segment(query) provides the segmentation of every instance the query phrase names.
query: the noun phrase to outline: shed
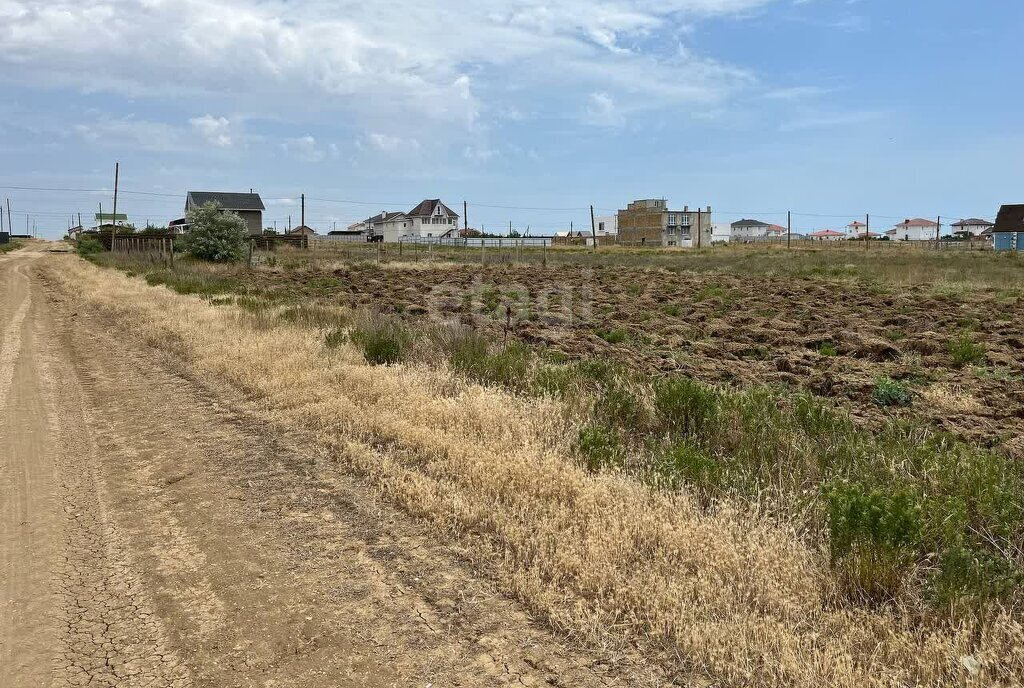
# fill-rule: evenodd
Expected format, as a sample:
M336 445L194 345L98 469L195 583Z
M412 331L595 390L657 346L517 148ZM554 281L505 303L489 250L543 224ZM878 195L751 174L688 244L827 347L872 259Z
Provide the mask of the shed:
M995 224L992 228L993 246L995 250L1007 250L1024 251L1024 204L1001 205Z

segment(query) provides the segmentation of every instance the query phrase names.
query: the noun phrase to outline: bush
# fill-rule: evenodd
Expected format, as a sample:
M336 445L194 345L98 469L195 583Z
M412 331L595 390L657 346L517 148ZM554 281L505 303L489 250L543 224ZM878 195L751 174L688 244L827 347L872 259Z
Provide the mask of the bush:
M84 258L104 252L105 248L101 241L93 237L85 237L78 240L75 246L75 250L78 255Z
M517 342L508 343L501 351L492 352L489 340L477 332L467 330L450 340L448 360L451 367L476 382L486 385L497 385L516 390L527 390L530 385L530 374L534 358L533 352L527 345Z
M237 214L221 210L218 204L211 202L201 207L188 210L186 217L191 230L184 236L184 249L198 258L214 262L238 262L244 258L246 251L246 243L248 239L248 228L246 222Z
M374 365L385 365L397 363L405 358L413 341L413 334L400 319L382 316L364 317L362 322L350 331L349 337L352 342L363 349L365 360Z
M862 485L840 483L826 487L825 494L832 561L849 594L864 601L878 603L894 599L902 587L909 571L916 562L921 548L921 508L914 497L906 492L888 492L867 488Z
M605 341L611 344L618 344L624 342L628 339L628 332L622 328L616 328L608 330L597 330L596 334Z
M624 448L617 432L613 429L603 425L593 424L585 427L580 430L577 443L577 448L589 469L595 472L605 469L618 467L622 465L624 457Z
M872 395L872 400L876 405L884 407L891 406L896 406L901 407L910 405L913 397L911 392L905 384L885 376L877 379Z
M656 382L654 390L654 406L659 419L665 430L690 438L698 438L705 440L717 432L719 426L720 396L716 390L689 378L673 377Z
M818 350L819 354L829 357L833 357L838 355L838 349L833 343L829 342L824 342L820 344Z
M957 338L949 342L948 347L954 363L958 367L962 367L979 363L985 359L985 351L984 347L974 342L969 332L965 330L961 332Z

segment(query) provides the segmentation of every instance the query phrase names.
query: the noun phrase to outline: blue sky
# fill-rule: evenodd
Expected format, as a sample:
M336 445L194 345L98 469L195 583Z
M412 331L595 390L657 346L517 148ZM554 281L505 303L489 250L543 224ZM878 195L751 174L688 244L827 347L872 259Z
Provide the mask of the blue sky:
M298 223L297 197L307 194L307 222L324 230L385 210L404 210L425 197L441 197L460 213L463 199L470 202L470 224L548 232L589 221L588 204L607 215L636 197L667 197L673 206L713 205L716 223L751 216L780 223L792 208L797 230L838 226L870 211L874 226L888 226L907 216L992 217L1002 202L1024 202L1024 3L1007 0L797 0L376 0L370 3L332 0L0 0L0 186L100 190L48 192L0 188L0 198L10 197L17 227L24 227L26 212L47 236L61 235L72 212L89 216L101 201L109 211L114 161L121 162L123 196L118 203L138 225L180 217L185 190L258 190L268 203L267 224Z

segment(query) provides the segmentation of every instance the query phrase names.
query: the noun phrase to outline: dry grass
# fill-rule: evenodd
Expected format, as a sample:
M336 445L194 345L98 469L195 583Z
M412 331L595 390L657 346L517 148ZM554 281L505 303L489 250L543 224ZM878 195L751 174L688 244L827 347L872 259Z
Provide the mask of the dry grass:
M460 382L443 370L406 366L370 367L350 344L327 350L320 334L296 323L266 328L240 307L214 305L71 259L50 258L49 276L69 297L112 316L153 345L185 359L198 375L233 384L261 403L280 422L310 429L315 443L343 469L358 472L394 502L465 544L478 563L524 602L557 626L592 642L635 642L660 656L683 677L702 676L721 686L790 686L1019 685L1024 679L1024 628L1005 611L995 610L984 620L960 617L957 622L921 628L895 611L865 611L840 601L823 556L800 542L796 534L765 521L741 505L725 505L708 514L684 494L660 492L613 474L593 475L572 461L570 443L577 430L573 413L550 399L529 399Z
M984 411L983 406L975 397L956 385L936 384L928 387L921 392L922 399L929 405L948 413L965 413L976 414Z

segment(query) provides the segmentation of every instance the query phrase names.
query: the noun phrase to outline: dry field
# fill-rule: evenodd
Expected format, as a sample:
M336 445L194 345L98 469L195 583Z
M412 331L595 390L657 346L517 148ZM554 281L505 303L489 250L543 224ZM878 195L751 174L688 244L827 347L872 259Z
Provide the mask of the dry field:
M657 684L789 686L1018 685L1024 678L1024 634L1018 610L1022 544L1018 431L1021 369L1013 357L1018 294L961 280L917 285L859 279L847 269L815 275L702 274L621 266L494 266L350 263L280 256L254 270L182 264L173 272L137 261L120 265L151 283L75 262L49 269L49 278L83 307L103 313L203 378L229 384L260 404L271 427L305 428L305 440L323 459L322 469L353 473L454 544L480 570L555 628L589 648L613 648L657 667ZM445 318L469 323L473 330L437 326Z

